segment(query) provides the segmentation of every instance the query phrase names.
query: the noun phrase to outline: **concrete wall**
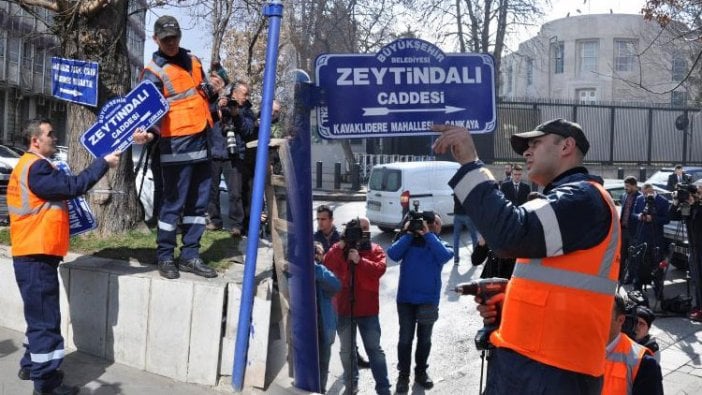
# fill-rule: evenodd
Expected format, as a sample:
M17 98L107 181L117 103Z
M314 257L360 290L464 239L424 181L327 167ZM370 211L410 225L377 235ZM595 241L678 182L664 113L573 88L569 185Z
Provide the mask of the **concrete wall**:
M69 263L60 266L62 328L66 349L75 349L113 361L185 382L216 385L218 376L223 311L227 285L226 281L206 280L187 275L175 280L165 280L160 278L154 266L131 266L125 262L89 257L68 257ZM22 311L22 302L14 278L14 271L9 256L0 257L0 325L23 333L26 328Z

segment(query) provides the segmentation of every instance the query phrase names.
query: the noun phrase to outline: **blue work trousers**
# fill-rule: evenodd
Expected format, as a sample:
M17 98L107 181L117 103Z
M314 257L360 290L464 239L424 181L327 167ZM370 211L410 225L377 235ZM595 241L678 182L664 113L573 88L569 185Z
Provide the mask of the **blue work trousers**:
M162 204L159 216L157 240L157 257L159 261L174 260L174 252L176 245L176 233L178 221L182 214L182 243L180 259L184 261L199 257L200 241L205 229L205 215L209 199L211 183L211 170L209 160L195 163L182 163L162 166L162 173L164 190Z
M496 348L491 351L491 355L488 360L488 370L485 394L492 395L537 394L546 395L600 395L604 378L591 376L561 369L535 361L506 348ZM577 354L572 357L577 358Z
M370 366L376 385L375 386L376 393L380 395L390 395L390 389L385 354L380 345L381 330L379 322L378 315L374 316L358 317L354 318L343 316L338 317L337 331L340 339L340 355L344 373L343 378L347 393L350 389L357 388L358 380L358 376L357 351L355 342L356 338L356 327L359 330L364 346L369 358Z
M26 349L20 363L21 368L30 368L30 379L33 380L35 390L39 392L49 392L61 384L60 377L55 373L61 365L64 357L64 341L60 331L61 320L59 302L58 264L62 258L57 257L37 256L35 257L14 257L13 262L16 280L24 303L24 314L27 326L24 345Z
M398 352L398 365L399 375L404 376L409 376L411 365L412 347L416 327L417 343L415 354L415 376L425 373L428 367L427 361L431 350L431 339L433 326L435 321L433 318L425 319L421 318L422 306L428 307L428 305L423 305L403 303L397 303L397 307L399 322L399 339L397 348Z

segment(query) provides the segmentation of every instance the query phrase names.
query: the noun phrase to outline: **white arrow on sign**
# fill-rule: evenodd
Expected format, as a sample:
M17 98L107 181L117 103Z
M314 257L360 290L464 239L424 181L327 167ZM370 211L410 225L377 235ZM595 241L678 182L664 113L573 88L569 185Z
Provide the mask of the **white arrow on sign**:
M59 88L59 90L62 94L63 93L78 97L78 96L82 96L82 94L81 92L77 90L73 90L64 88Z
M433 108L398 109L390 109L386 107L375 107L363 108L364 113L361 115L366 116L381 116L386 115L390 113L398 113L429 112L444 112L447 114L465 110L467 108L463 108L451 106L446 106L443 108Z

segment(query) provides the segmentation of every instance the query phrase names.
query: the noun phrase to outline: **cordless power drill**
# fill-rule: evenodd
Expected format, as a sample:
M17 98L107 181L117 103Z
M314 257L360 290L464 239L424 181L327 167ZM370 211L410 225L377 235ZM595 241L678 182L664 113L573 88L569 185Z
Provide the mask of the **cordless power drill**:
M481 299L483 304L493 296L499 293L505 292L508 282L506 278L492 278L480 279L469 282L459 284L455 287L455 291L462 295L470 295L477 296ZM490 348L489 338L491 333L499 327L500 317L501 313L498 305L496 305L497 313L494 323L490 324L486 324L476 333L475 340L476 348L480 350L486 350Z

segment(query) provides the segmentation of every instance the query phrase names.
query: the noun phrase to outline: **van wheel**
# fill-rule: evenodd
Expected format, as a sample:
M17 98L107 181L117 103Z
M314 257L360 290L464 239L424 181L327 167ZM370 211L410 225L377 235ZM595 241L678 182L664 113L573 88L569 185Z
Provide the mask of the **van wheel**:
M688 270L689 266L688 257L684 254L678 252L674 252L672 255L670 263L678 269L681 270Z
M378 227L382 232L389 233L394 232L395 229L393 228L381 226L378 226Z

